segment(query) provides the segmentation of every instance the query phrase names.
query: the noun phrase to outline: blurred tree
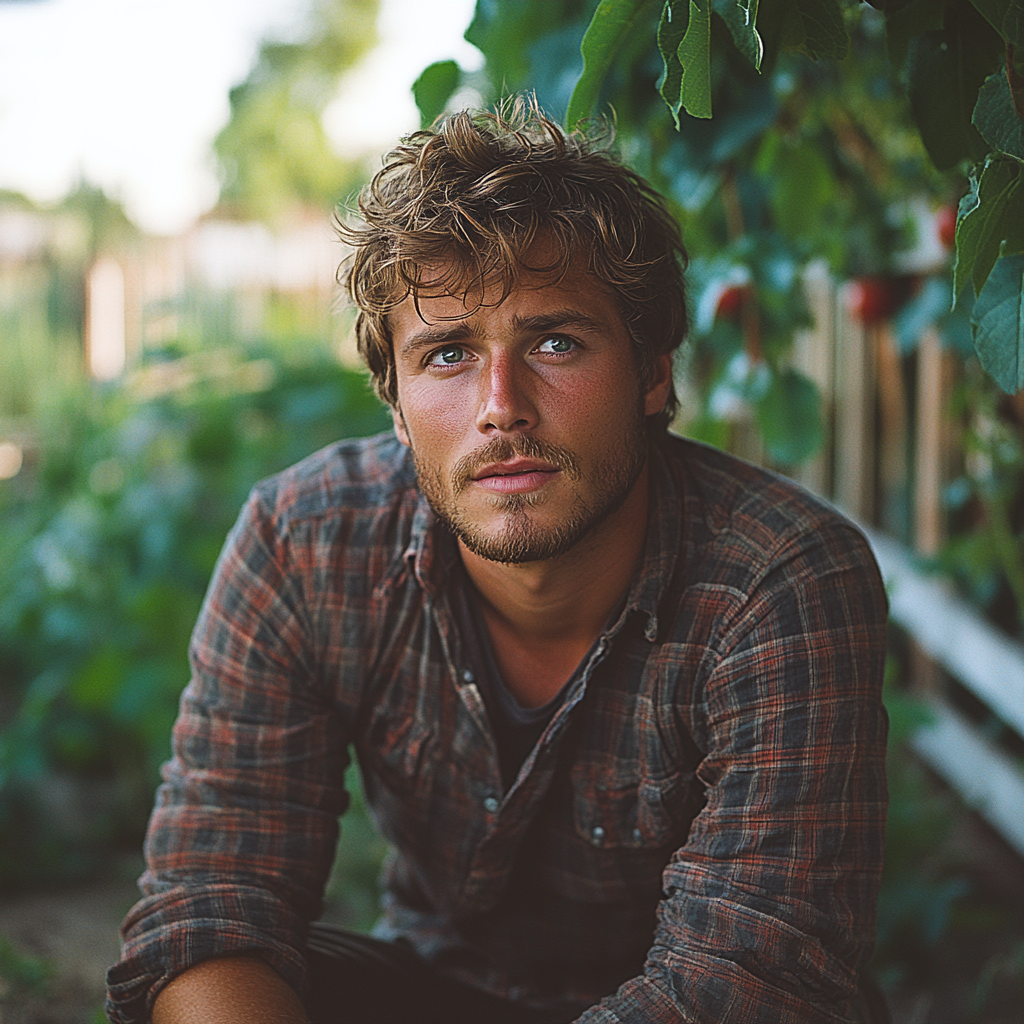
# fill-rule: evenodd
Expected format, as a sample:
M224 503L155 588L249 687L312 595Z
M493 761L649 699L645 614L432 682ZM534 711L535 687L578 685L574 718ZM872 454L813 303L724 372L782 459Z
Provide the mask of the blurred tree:
M85 274L98 255L116 253L126 262L137 258L141 235L118 201L82 178L59 203L42 207L16 192L0 192L0 210L25 213L43 228L43 240L35 251L6 262L0 273L0 290L5 298L0 304L0 429L8 420L33 417L68 380L77 379L83 370L82 341L85 310Z
M374 45L378 0L312 0L303 32L293 41L265 41L246 80L230 91L231 120L215 139L214 147L222 175L221 206L240 216L272 220L299 206L310 206L330 209L361 181L362 167L334 153L323 127L322 113L336 93L339 80Z

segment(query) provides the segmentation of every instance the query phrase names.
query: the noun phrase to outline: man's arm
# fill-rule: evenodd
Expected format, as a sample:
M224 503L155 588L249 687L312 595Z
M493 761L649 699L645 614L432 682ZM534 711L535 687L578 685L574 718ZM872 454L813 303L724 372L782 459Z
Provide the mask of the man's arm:
M139 884L147 895L127 914L121 961L108 972L108 1015L119 1024L140 1024L148 1019L156 995L195 965L223 956L257 955L300 994L306 975L301 946L307 925L319 912L324 882L332 864L338 817L348 804L342 781L347 758L344 732L330 697L318 683L308 606L299 574L292 569L295 537L279 529L273 511L255 493L225 545L189 649L194 673L183 697L174 735L174 757L166 766L146 839L147 870Z
M626 982L617 992L583 1014L576 1024L646 1024L683 1021L693 1024L835 1024L848 1020L849 1002L871 950L887 801L884 768L886 720L880 696L884 661L886 601L877 571L865 543L844 526L829 537L836 555L826 558L813 538L768 576L737 616L693 699L693 736L706 754L697 774L707 787L707 805L693 822L687 841L666 866L655 938L643 975Z
M151 1024L308 1024L308 1018L296 992L265 962L255 957L238 956L213 959L199 964L180 975L163 990L155 1001Z

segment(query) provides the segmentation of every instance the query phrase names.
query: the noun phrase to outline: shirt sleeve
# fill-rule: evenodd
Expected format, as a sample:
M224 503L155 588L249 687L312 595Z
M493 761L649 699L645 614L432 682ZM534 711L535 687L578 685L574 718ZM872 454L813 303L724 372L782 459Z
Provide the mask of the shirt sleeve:
M847 526L810 538L799 551L781 556L727 628L693 704L693 730L705 756L696 773L707 788L707 804L694 821L685 845L674 853L664 873L655 939L642 976L627 981L617 992L583 1014L576 1024L646 1024L684 1021L693 1024L833 1024L851 1019L851 1000L873 944L875 905L881 871L887 797L885 774L886 714L880 697L885 653L886 599L875 562L863 538Z
M305 984L305 965L300 952L309 921L318 915L337 837L337 819L348 803L342 782L348 749L332 703L319 684L311 655L309 610L288 538L254 493L227 541L194 632L190 652L193 676L183 694L173 737L173 757L165 766L146 840L146 870L139 883L145 895L124 920L122 958L108 973L108 1016L118 1024L147 1021L156 996L168 982L194 964L218 955L248 951L265 958L301 995Z

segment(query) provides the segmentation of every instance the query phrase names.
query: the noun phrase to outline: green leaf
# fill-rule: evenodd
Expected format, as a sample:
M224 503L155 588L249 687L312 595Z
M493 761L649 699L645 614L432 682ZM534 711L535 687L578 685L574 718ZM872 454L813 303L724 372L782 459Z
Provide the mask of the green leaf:
M885 5L886 45L889 59L895 69L900 70L906 61L910 39L915 36L928 32L941 30L944 24L945 4L936 0L891 0Z
M756 22L759 0L713 0L713 10L725 23L729 29L737 49L756 68L760 72L764 49L762 40L756 29Z
M461 81L461 69L455 60L446 60L433 63L424 70L412 86L413 95L420 114L422 128L429 127L444 110L445 106L458 87Z
M544 38L567 28L566 12L562 5L548 0L517 0L513 3L487 2L477 2L472 20L463 37L482 52L486 59L484 70L496 97L531 88L534 84L533 49ZM575 53L579 56L579 46L586 26L580 28L574 47Z
M828 161L818 146L810 140L803 140L793 143L780 132L773 131L766 134L754 165L757 172L765 181L770 190L773 210L779 229L790 238L796 241L814 236L821 227L834 200L838 186Z
M1013 190L1012 195L1008 198L1003 225L1004 236L999 255L1006 256L1024 252L1024 172L1022 172L1017 188Z
M944 30L916 35L910 42L908 57L908 87L911 109L923 142L935 166L941 170L950 169L964 159L982 160L988 149L970 121L978 92L986 77L999 65L1001 45L999 39L986 23L968 6L954 13L951 8Z
M582 119L590 115L596 102L603 80L620 49L649 0L601 0L580 45L585 67L570 99L566 115L566 125L571 129Z
M788 466L797 465L814 455L820 447L824 435L821 415L820 398L816 385L809 379L793 369L787 369L773 378L757 407L756 418L760 434L769 457L777 463Z
M972 4L987 20L1006 42L1024 48L1024 4L1019 0L971 0Z
M981 88L973 113L972 121L988 144L997 151L1024 162L1024 125L1015 109L1008 79L1003 71L998 71L988 77Z
M677 50L677 55L682 68L682 80L680 94L680 105L693 117L708 118L712 117L710 58L711 0L690 0L689 11L689 20L685 34Z
M1009 232L1007 212L1016 209L1020 202L1021 180L1020 165L1011 160L990 159L986 164L979 181L972 177L970 192L961 200L956 231L956 263L954 269L954 296L958 296L969 278L973 281L975 293L980 293L991 270L999 256L1002 242Z
M846 57L849 47L849 39L838 0L762 0L762 10L771 7L778 8L774 15L783 19L781 48L803 53L814 60L825 58L842 59Z
M677 52L687 28L689 17L689 0L666 0L659 23L657 33L657 41L664 65L664 73L660 88L661 96L670 109L677 129L679 125L679 119L682 79L682 67Z
M1005 256L998 260L975 304L972 325L975 347L983 367L1007 393L1014 393L1024 388L1024 255Z

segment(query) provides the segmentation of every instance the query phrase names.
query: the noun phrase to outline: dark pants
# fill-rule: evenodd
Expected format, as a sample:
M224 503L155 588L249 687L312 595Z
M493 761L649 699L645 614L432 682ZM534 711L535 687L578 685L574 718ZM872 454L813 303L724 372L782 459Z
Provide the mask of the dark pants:
M400 943L382 941L322 923L315 923L310 930L306 955L310 968L310 995L306 1003L312 1024L568 1024L578 1015L577 1011L556 1013L527 1009L438 975L408 947Z
M307 1004L312 1024L567 1024L577 1016L577 1011L555 1013L530 1010L439 976L407 946L353 933L332 925L316 923L312 926L307 947L307 960L310 966L310 994ZM889 1024L890 1019L883 995L873 983L864 980L854 1009L863 1024Z

